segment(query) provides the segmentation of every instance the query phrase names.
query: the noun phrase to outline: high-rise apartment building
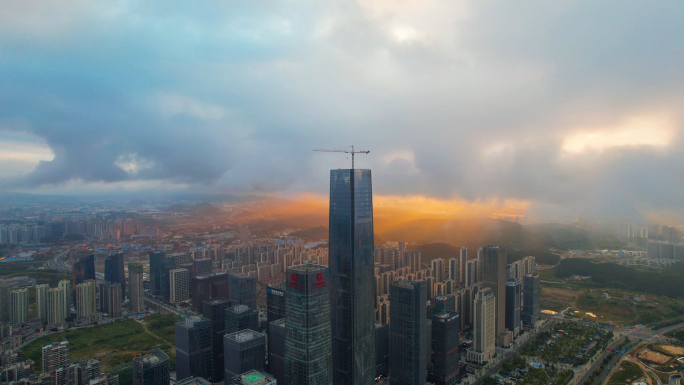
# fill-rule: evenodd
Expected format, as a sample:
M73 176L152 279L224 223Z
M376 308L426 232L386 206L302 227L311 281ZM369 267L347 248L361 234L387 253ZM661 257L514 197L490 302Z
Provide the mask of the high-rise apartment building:
M21 324L26 323L29 319L29 294L27 288L23 288L17 289L11 291L10 295L11 305L11 324Z
M332 315L333 381L335 385L353 384L358 385L369 385L373 383L375 370L374 313L374 272L373 212L371 171L358 169L331 170L330 191L329 236L330 292L331 297Z
M158 348L155 348L147 355L135 358L132 365L133 369L133 385L169 385L170 381L170 365L168 355Z
M541 292L540 279L539 275L534 274L524 275L523 282L524 280L523 301L521 315L522 322L527 326L533 326L540 318L540 296Z
M474 336L472 349L468 351L468 360L480 363L487 361L494 357L496 350L496 300L491 288L487 287L477 292L474 303Z
M267 319L269 324L274 321L285 317L286 313L286 302L285 291L279 288L267 287Z
M104 272L104 277L105 281L112 283L118 283L121 290L120 296L122 301L126 300L125 299L126 287L126 283L124 265L124 257L123 253L117 253L106 258L104 262L105 271Z
M211 343L212 349L212 373L206 378L215 383L223 380L224 372L224 353L223 338L225 334L225 314L227 309L231 306L232 302L226 298L215 298L206 300L202 305L203 316L211 321L212 335Z
M258 330L258 311L249 307L246 305L237 305L226 308L225 312L225 333L228 334L247 329L254 330Z
M66 295L64 289L59 287L57 288L51 288L47 290L47 308L46 315L47 313L46 324L49 325L56 325L64 323L68 315L65 305L65 297ZM67 283L68 288L68 280Z
M43 372L48 374L60 366L67 366L69 363L69 345L68 341L59 341L46 345L42 347L42 360Z
M460 319L459 313L452 311L446 311L432 316L432 339L433 363L432 370L430 374L431 380L437 385L455 385L459 380L459 365L460 361L459 344Z
M189 270L184 268L178 269L173 269L169 271L170 291L170 303L178 303L186 301L189 297L189 279L190 277Z
M248 306L253 309L257 309L257 305L256 300L257 296L256 283L256 277L244 275L239 275L229 274L229 299L235 304L239 304Z
M42 323L47 321L47 292L49 288L48 284L35 285L36 315L37 318L41 319Z
M520 333L521 323L521 311L522 293L521 280L516 279L506 282L505 324L506 329L513 333L513 337L517 337Z
M496 339L499 340L505 331L505 307L506 301L505 297L506 293L505 285L506 279L506 273L507 255L504 247L498 246L486 246L479 251L482 286L491 288L495 298L496 306Z
M427 360L428 352L427 342L428 336L426 310L426 281L413 282L398 281L392 283L390 289L390 339L389 343L390 349L390 385L396 385L411 384L424 385L426 381Z
M143 276L143 264L129 263L128 266L129 277L130 293L130 313L138 313L143 312L145 308L144 301Z
M122 307L121 284L116 282L104 282L100 284L100 310L104 313L108 314L111 318L118 318L122 316Z
M456 282L460 282L460 275L459 268L460 264L459 263L459 259L454 258L450 258L448 261L448 271L447 278L448 280L452 280Z
M62 296L64 303L64 309L66 318L71 318L71 314L72 310L71 305L73 297L72 283L67 280L62 280L58 283L58 287L63 294Z
M479 275L478 273L479 261L479 259L471 260L466 262L466 267L464 275L464 287L468 288L473 286L479 282Z
M78 318L84 318L89 317L96 312L97 297L96 280L86 280L76 286L76 310Z
M265 335L248 329L237 332L224 335L224 376L227 380L247 371L252 370L264 371L265 345Z
M466 265L468 261L468 248L464 246L460 248L459 263L459 269L460 267L459 274L460 278L459 282L463 283L466 282Z
M212 334L211 321L205 318L197 316L191 316L180 322L176 323L175 328L176 366L177 379L181 380L190 377L198 377L207 378L211 375L212 369Z
M286 320L285 361L285 372L286 384L297 385L311 385L315 384L332 385L332 348L330 318L329 272L327 267L315 264L300 264L287 269L287 279L286 300L288 304Z
M5 323L10 322L11 318L11 292L14 286L4 282L0 282L0 323Z
M442 282L446 279L445 270L445 263L444 259L439 258L437 259L433 259L431 262L431 267L433 272L433 276L435 280L435 282Z

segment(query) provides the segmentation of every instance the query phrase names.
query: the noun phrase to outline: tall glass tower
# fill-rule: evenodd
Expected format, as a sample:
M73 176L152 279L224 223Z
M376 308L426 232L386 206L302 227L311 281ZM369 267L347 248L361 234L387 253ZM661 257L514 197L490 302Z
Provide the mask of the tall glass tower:
M330 191L329 236L330 293L332 312L333 384L338 385L369 385L374 382L375 362L374 319L374 245L371 171L363 169L340 169L331 171Z

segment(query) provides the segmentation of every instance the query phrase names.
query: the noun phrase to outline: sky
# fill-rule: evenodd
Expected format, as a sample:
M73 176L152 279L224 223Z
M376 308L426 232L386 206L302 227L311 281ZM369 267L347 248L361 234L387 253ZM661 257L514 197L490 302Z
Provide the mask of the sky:
M684 220L684 1L570 1L392 0L110 1L4 0L0 17L0 189L45 194L72 194L175 190L286 195L327 194L329 170L351 166L346 155L312 151L354 145L371 153L356 156L356 167L372 169L375 196L400 204L441 204L451 207L488 207L490 211L521 211L539 218L590 217L680 223Z

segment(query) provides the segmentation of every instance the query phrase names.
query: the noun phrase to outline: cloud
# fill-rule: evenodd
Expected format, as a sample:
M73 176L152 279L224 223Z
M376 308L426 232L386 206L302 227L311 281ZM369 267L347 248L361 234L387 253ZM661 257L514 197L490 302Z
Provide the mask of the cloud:
M350 161L340 154L315 154L312 149L354 144L372 151L368 156L357 156L357 166L373 168L375 192L382 195L422 196L428 199L480 202L507 201L529 202L525 209L538 216L596 215L641 219L660 211L684 212L682 146L684 38L684 4L675 0L649 4L579 0L556 4L547 2L411 1L380 0L287 2L265 0L245 2L207 2L189 6L184 2L49 2L40 7L28 1L6 1L0 22L0 143L20 131L51 153L2 176L1 184L10 188L45 191L108 186L134 188L153 185L214 191L273 192L326 191L329 168L348 167Z

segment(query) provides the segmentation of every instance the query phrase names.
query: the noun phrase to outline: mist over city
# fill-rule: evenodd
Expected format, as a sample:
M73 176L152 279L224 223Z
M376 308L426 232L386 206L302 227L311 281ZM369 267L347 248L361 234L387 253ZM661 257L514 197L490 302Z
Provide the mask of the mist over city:
M456 0L205 1L201 2L5 0L0 5L0 384L17 385L309 385L476 385L644 385L681 384L684 373L684 106L684 2L571 1L559 3Z

